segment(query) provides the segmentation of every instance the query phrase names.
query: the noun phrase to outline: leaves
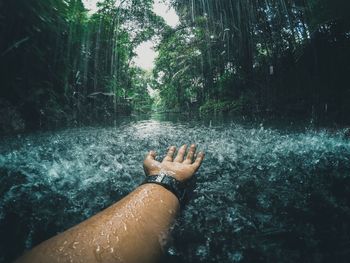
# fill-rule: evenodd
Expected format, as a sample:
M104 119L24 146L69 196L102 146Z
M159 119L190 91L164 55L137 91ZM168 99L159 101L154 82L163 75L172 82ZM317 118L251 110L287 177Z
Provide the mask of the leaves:
M1 35L0 48L0 76L2 80L1 96L26 112L28 107L23 104L25 97L26 104L35 109L27 121L37 126L41 125L41 112L52 112L42 94L56 94L52 97L58 107L57 112L65 112L62 121L68 116L78 122L84 122L94 120L99 112L103 111L105 116L113 116L116 103L131 104L126 99L128 94L139 93L147 97L147 87L139 86L137 78L144 74L134 70L131 61L135 55L134 50L142 42L150 39L158 32L166 27L163 19L153 13L151 0L127 0L119 1L111 0L99 1L98 12L92 15L88 14L81 0L20 0L3 3L0 10L0 31ZM95 92L106 93L112 92L116 99L107 98L99 103L90 99L88 95ZM56 123L57 117L47 115L46 124L50 125L52 120ZM136 107L136 103L131 103Z

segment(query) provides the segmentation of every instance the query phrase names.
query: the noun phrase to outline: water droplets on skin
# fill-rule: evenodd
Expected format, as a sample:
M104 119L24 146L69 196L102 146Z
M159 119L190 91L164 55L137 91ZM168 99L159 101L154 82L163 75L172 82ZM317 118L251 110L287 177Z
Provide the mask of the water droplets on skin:
M102 261L101 252L102 251L100 245L97 245L96 249L94 250L94 254L97 261L100 262Z
M65 249L68 242L69 241L64 241L61 246L58 247L58 251L61 252L63 252Z
M64 246L60 246L58 249L59 252L62 252L64 250Z
M77 248L80 243L79 241L76 241L72 242L71 246L73 249L77 249Z
M291 257L291 252L276 242L272 233L283 233L287 228L295 231L304 230L300 234L307 240L316 222L309 222L302 227L294 217L293 211L300 210L304 214L318 206L335 211L345 208L340 201L338 208L331 205L324 197L331 194L335 204L338 198L345 198L346 177L343 173L350 170L350 141L343 138L342 134L323 131L303 130L299 131L272 129L265 125L238 124L233 122L219 123L213 119L200 122L141 121L126 123L115 128L85 128L17 137L1 142L0 159L2 193L0 205L0 226L15 230L16 226L8 220L9 214L15 207L19 218L26 218L28 229L24 229L16 238L24 239L29 249L33 235L63 231L67 226L80 222L125 196L139 185L143 179L142 163L144 155L150 150L155 150L160 158L164 156L168 146L196 142L206 153L206 157L197 177L197 186L193 199L182 213L173 232L175 244L185 244L186 250L182 247L175 247L177 255L181 255L186 263L196 259L210 258L213 244L207 240L217 240L217 257L220 262L238 262L242 260L237 253L244 255L250 244L255 241L253 250L271 256L274 252L267 247L272 247ZM140 198L128 207L128 220L138 220L138 215L134 213L135 208L148 202L150 192L144 189L140 193ZM117 248L99 248L107 253L117 254ZM62 244L59 248L63 254L66 247L80 247L73 244ZM127 221L120 225L123 232L128 230ZM263 232L265 243L256 240ZM39 218L45 221L44 227L37 223ZM115 231L110 238L120 239ZM120 220L122 215L114 214L115 220ZM326 229L337 229L337 223ZM54 225L56 229L49 229L48 225ZM196 233L195 238L187 233ZM287 218L294 224L288 223Z
M109 246L111 242L110 241L110 234L107 234L107 243Z
M160 173L169 174L171 177L171 175L175 175L175 172L166 170L165 169L161 169L160 172Z
M172 215L175 213L175 210L171 209L170 210L169 208L168 213Z

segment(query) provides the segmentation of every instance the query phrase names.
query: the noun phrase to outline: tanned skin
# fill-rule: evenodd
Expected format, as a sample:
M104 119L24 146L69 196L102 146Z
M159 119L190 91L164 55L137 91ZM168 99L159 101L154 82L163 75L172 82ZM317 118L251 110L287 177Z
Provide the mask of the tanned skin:
M175 195L160 185L152 184L145 184L140 186L120 201L85 221L42 243L18 259L15 263L43 263L70 262L99 263L104 262L143 263L157 262L163 254L163 248L167 241L170 229L180 209L179 202ZM174 159L176 147L171 146L162 162L155 161L156 153L153 151L149 152L144 161L144 169L147 176L153 176L163 172L181 181L189 181L199 168L204 158L202 151L195 158L196 146L192 144L186 156L187 145L182 145Z

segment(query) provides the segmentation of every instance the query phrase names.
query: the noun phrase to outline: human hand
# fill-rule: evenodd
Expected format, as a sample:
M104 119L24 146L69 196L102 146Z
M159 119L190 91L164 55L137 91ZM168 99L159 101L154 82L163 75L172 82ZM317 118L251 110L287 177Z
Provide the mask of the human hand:
M177 147L173 146L169 147L166 157L164 158L162 162L155 161L156 152L152 151L149 152L144 161L143 165L146 175L156 175L160 173L164 173L168 175L173 177L179 181L182 182L189 180L195 173L199 168L204 158L204 152L199 152L194 161L196 149L196 145L192 144L187 154L186 158L184 158L186 153L187 145L181 146L174 160L173 158Z

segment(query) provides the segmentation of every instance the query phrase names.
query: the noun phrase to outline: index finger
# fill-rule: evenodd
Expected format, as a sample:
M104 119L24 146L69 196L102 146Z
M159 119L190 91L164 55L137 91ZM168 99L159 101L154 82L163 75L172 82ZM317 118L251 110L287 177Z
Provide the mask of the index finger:
M176 150L176 147L175 146L171 146L168 151L167 154L163 160L163 161L167 161L172 162L173 160L173 156Z
M156 155L157 155L155 151L151 150L153 151L148 152L145 158L146 159L156 160L155 159Z
M199 152L196 159L192 165L196 170L198 170L202 163L204 159L205 155L203 152Z

